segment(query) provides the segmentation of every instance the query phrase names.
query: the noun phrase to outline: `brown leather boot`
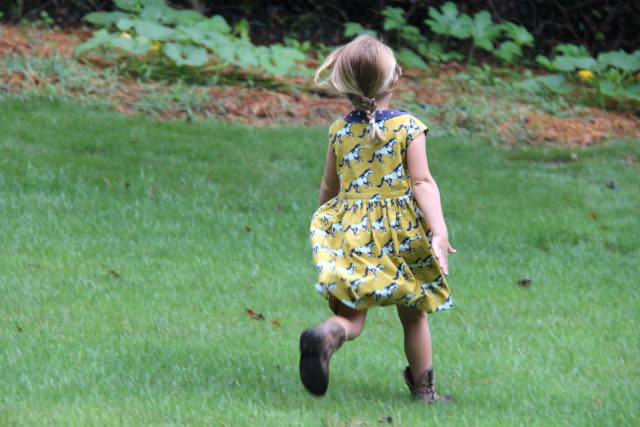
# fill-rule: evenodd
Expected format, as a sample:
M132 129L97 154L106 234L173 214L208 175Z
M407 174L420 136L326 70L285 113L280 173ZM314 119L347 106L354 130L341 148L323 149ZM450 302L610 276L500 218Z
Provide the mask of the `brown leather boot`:
M329 362L331 357L343 343L345 340L346 333L343 327L335 321L326 321L316 327L305 330L300 337L300 374L301 380L308 391L316 395L321 396L325 394L328 388L329 376Z
M413 384L412 376L409 367L404 370L403 374L405 381L414 399L422 402L431 403L438 401L445 403L453 402L453 397L446 395L440 395L436 393L435 388L434 376L433 369L429 369L424 372L417 384Z

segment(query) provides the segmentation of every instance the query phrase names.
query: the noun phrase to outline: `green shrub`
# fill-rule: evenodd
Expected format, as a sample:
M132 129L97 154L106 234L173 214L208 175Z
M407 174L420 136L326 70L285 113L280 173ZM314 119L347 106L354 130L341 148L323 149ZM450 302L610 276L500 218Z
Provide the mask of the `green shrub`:
M99 28L90 39L76 48L78 56L90 51L113 54L124 63L124 67L141 75L168 78L191 78L217 75L224 72L256 76L265 72L271 75L299 75L309 71L299 63L306 58L303 48L308 50L306 45L276 44L268 46L257 46L250 42L247 21L241 21L232 28L223 17L217 15L209 18L194 10L177 10L167 5L164 0L114 0L119 10L108 12L96 12L86 15L84 19Z

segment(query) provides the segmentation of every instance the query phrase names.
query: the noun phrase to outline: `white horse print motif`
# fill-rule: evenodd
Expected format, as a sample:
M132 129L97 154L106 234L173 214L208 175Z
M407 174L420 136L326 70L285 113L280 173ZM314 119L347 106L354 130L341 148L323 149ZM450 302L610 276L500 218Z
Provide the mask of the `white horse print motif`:
M359 193L361 187L369 187L373 184L370 183L369 177L373 174L373 170L369 168L362 173L359 177L352 181L346 189L345 192L349 192L353 188L357 194Z
M351 162L355 162L359 163L364 160L360 157L360 151L364 148L362 144L357 144L354 148L344 155L340 164L339 163L339 167L342 167L345 163L351 169Z
M329 233L323 229L314 227L313 227L311 228L310 229L310 236L315 236L316 234L321 236L326 237L330 234Z
M342 226L341 222L336 222L332 225L330 233L332 237L335 237L335 233L338 232L342 232Z
M373 255L373 249L372 249L375 242L376 241L372 240L367 243L366 244L359 247L353 248L350 253L351 256L356 255L369 255L371 258Z
M409 267L407 263L403 261L398 267L398 268L394 277L394 281L399 279L401 275L404 278L409 278L411 277L411 273L406 271Z
M368 200L368 204L371 205L372 205L382 200L382 196L380 194L376 193Z
M334 216L330 214L326 213L322 213L324 214L319 215L320 220L325 224L329 221L334 218Z
M403 129L405 129L407 137L410 141L413 139L412 134L420 130L420 128L417 122L414 118L410 118L408 121L402 124L395 130L392 132L396 133Z
M390 227L396 230L400 230L401 228L400 218L400 214L398 213L397 212L396 217L394 220L390 221Z
M422 238L418 235L419 236L405 238L402 242L399 243L399 251L408 252L413 252L413 250L411 247L411 242L416 241L421 239Z
M384 297L388 298L391 297L394 291L399 288L399 284L395 282L391 282L391 283L382 289L377 290L374 292L374 296L376 300L380 300L379 299Z
M341 244L341 248L339 249L333 249L329 247L325 246L320 246L320 250L321 249L326 252L331 254L335 257L344 257L344 239Z
M335 267L336 263L333 259L329 261L323 262L319 262L316 264L316 268L318 272L322 272L326 269L328 269L332 271L335 271Z
M395 181L401 180L404 176L402 163L400 163L392 172L384 176L377 187L381 188L385 182L392 190L394 188L393 183Z
M395 153L392 147L399 142L395 137L385 144L380 148L374 152L370 160L368 160L368 163L372 163L376 158L382 164L384 164L383 156L393 156Z
M367 229L368 217L365 213L362 218L360 222L353 224L348 225L346 229L345 228L345 232L351 231L356 237L360 231L365 230Z
M394 252L394 243L393 238L390 238L381 248L381 252L378 258L380 258L385 255L393 254Z
M354 274L355 268L356 267L355 263L351 263L349 267L345 268L339 268L338 270L342 273L348 276L350 276Z
M344 144L342 138L349 136L349 137L353 136L353 134L351 130L352 126L352 122L346 123L348 124L336 132L331 141L331 144L334 144L337 140L340 144Z
M410 264L409 263L410 268L415 269L424 269L431 268L432 264L435 259L432 255L427 257L418 259L414 262Z
M315 286L316 290L320 293L323 293L324 290L331 291L336 289L338 285L334 282L333 282L326 284L322 282L318 282Z
M436 308L436 311L441 311L449 309L453 307L453 299L450 295L445 301Z
M370 272L373 276L377 276L377 273L383 270L384 270L384 264L380 263L375 266L371 265L367 266L364 277L367 277Z
M423 294L427 292L428 291L433 292L434 290L442 288L442 284L444 280L444 276L440 275L432 282L426 282L422 283L420 287Z
M352 212L354 212L361 208L363 204L363 201L359 199L355 201L354 201L352 206L349 208L348 209Z
M387 128L384 120L380 120L375 122L376 128L377 126L381 133L387 132ZM359 136L359 138L363 138L369 131L370 127L370 124L367 124L367 125Z
M383 221L387 218L383 214L381 217L376 220L372 222L371 226L372 230L381 231L386 231L385 225L385 221Z
M349 282L349 288L355 292L357 294L359 290L360 285L366 281L362 278L359 278Z

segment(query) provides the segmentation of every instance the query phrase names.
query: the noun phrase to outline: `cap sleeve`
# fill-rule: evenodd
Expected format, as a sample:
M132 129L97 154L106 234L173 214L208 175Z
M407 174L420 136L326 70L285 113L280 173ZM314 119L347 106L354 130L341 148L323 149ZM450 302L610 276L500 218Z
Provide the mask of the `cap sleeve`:
M429 129L428 126L418 119L412 116L408 116L407 120L405 121L404 126L407 130L406 139L406 144L408 145L417 137L422 133L427 134Z

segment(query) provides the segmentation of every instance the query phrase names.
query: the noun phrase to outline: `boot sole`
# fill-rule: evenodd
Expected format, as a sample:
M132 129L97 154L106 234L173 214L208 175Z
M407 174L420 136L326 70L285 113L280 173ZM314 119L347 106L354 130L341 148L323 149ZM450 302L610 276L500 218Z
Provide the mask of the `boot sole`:
M301 380L306 389L311 393L318 396L324 395L328 388L329 377L328 372L328 366L324 367L325 365L322 361L323 339L321 335L313 329L307 329L300 335L300 374Z

